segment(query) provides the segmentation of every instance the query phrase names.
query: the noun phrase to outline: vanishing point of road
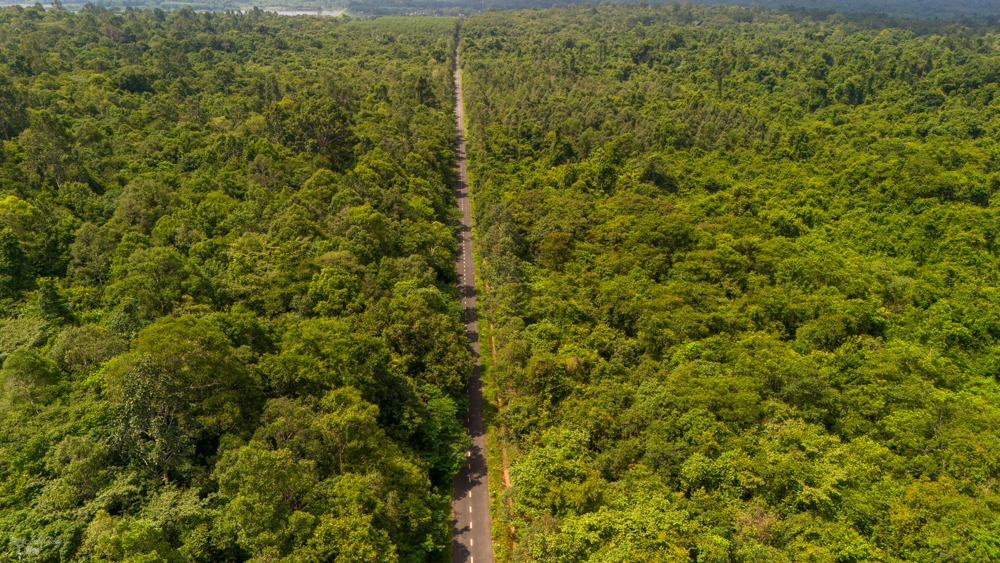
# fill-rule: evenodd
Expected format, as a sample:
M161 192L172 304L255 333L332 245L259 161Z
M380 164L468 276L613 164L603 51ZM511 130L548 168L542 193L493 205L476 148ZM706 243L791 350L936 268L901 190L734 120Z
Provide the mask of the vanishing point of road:
M472 241L472 226L466 158L464 112L460 66L456 52L455 76L456 100L457 164L456 199L461 212L461 222L456 267L458 275L458 288L464 312L465 331L470 341L474 356L474 368L468 383L468 409L467 430L471 438L471 446L463 466L454 481L452 491L453 525L453 539L451 553L451 563L493 563L488 477L485 450L485 428L483 418L483 402L479 354L480 350L475 291L475 272Z

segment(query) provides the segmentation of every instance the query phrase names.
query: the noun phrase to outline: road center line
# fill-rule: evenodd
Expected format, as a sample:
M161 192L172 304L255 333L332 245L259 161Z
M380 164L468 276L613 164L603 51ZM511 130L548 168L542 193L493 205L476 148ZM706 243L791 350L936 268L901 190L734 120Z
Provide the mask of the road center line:
M461 228L457 234L459 250L455 263L459 288L464 295L459 300L467 312L464 324L472 349L478 353L479 349L475 318L475 272L471 224L470 188L467 173L464 122L462 100L461 75L456 55L455 77L456 109L456 151L458 176L455 188L456 202L462 214L460 222ZM455 546L465 544L467 549L453 549L451 556L452 563L474 563L474 553L479 555L483 563L493 563L490 533L488 474L484 468L471 465L471 448L466 452L467 462L463 468L467 482L462 484L461 473L456 478L454 485L466 494L455 497L453 508L457 518L461 511L461 503L465 502L469 513L467 527L454 527ZM473 421L480 428L482 417L481 408L482 398L478 376L475 372L469 382L470 406L466 421L466 427L473 435ZM474 520L480 520L484 524L479 528L480 546L474 549ZM481 451L486 448L482 436L478 435L472 439L474 449ZM473 494L476 489L483 491L485 503L473 503ZM480 365L477 357L475 365Z

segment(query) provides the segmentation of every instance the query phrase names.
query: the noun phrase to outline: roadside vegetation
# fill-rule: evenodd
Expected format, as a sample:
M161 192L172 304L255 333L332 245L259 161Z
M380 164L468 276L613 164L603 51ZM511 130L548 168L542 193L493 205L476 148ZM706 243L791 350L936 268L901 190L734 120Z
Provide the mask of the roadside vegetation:
M480 306L497 344L489 373L500 395L497 436L509 455L512 486L495 509L513 561L983 561L1000 559L1000 381L1000 312L998 234L1000 67L996 28L921 22L912 28L884 19L817 18L754 9L674 6L573 8L475 15L463 24L462 51L482 295Z
M445 558L450 542L450 485L468 441L459 420L472 358L462 328L454 283L452 20L386 18L371 22L242 14L86 9L79 13L37 7L0 9L0 553L2 561L425 561Z

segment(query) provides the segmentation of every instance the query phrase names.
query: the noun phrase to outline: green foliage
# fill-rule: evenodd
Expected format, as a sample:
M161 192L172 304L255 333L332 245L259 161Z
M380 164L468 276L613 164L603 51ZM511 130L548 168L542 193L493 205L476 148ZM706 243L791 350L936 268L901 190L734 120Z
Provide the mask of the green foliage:
M165 477L187 471L187 465L198 449L214 453L213 443L225 432L236 432L245 424L248 413L252 408L255 390L245 369L234 356L232 347L223 332L206 320L186 315L179 317L165 317L140 332L132 351L112 359L103 375L103 387L117 420L112 442L125 458Z
M17 297L20 291L28 285L28 259L22 249L14 232L9 228L5 228L0 233L0 296L7 298Z
M439 549L449 543L448 528L432 523L426 502L434 500L434 510L447 510L447 496L435 497L425 476L421 479L412 455L397 449L377 423L378 409L363 400L357 392L348 387L331 391L318 400L273 399L266 406L262 425L249 445L226 452L217 467L220 493L229 499L227 513L221 516L218 525L236 535L239 545L256 557L289 557L293 560L308 560L322 553L352 554L364 561L395 561L399 553L404 560L422 560L428 556L427 548ZM348 525L358 526L343 538L332 536L334 530L346 531ZM397 498L397 502L387 502L386 493Z
M54 363L40 355L37 351L29 349L20 349L9 355L4 362L1 370L3 386L3 401L14 408L19 404L26 403L32 407L43 405L52 402L58 395L61 389L59 372Z
M996 31L980 22L960 27L748 9L675 6L618 6L474 15L462 23L462 55L477 242L481 253L482 315L492 326L491 374L500 398L496 432L510 459L510 508L499 509L500 527L517 531L508 551L513 561L863 561L988 560L996 557L996 463L998 381L996 375L997 319L996 183L1000 113L994 84Z
M121 11L90 5L79 11L14 7L0 9L0 384L0 560L175 561L423 561L444 559L450 546L450 485L468 443L459 420L472 356L463 333L454 281L453 167L452 20L410 19L285 18L263 12Z

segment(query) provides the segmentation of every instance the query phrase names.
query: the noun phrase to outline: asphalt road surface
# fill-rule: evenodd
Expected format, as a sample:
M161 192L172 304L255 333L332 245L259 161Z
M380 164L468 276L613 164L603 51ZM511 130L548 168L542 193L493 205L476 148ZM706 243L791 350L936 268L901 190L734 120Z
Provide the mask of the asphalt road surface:
M491 522L487 468L485 453L483 406L479 353L479 335L477 321L470 204L466 157L464 113L460 68L456 61L455 77L456 93L457 165L456 199L462 214L456 267L458 274L458 287L464 311L465 330L471 344L475 361L473 372L468 384L469 406L467 429L472 439L465 463L455 479L452 492L453 520L453 537L451 562L456 563L492 563Z

